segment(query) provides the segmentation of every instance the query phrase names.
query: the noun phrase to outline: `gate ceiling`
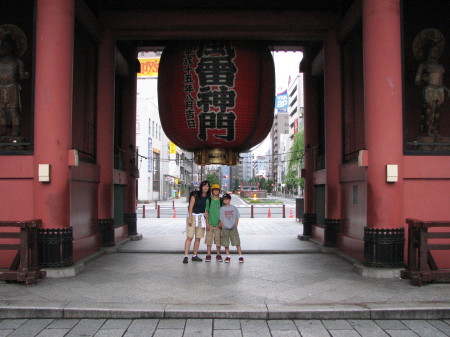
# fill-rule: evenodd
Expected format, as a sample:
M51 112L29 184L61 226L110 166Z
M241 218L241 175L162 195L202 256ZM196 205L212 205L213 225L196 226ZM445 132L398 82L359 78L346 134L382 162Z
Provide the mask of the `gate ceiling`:
M294 50L322 40L325 34L329 29L337 27L339 21L353 2L353 0L299 0L295 1L251 0L242 1L234 0L223 1L211 0L207 1L203 0L135 0L131 1L115 0L85 0L89 7L111 30L118 41L125 41L139 47L164 45L168 40L209 39L262 40L274 49Z
M92 4L99 3L95 6L103 10L143 10L166 9L181 9L185 10L190 9L241 9L258 10L260 9L267 10L334 10L347 9L354 0L284 0L280 1L268 0L226 0L228 1L206 0L154 0L150 1L146 0L134 0L130 1L118 0L102 0L98 1L90 0L85 1Z

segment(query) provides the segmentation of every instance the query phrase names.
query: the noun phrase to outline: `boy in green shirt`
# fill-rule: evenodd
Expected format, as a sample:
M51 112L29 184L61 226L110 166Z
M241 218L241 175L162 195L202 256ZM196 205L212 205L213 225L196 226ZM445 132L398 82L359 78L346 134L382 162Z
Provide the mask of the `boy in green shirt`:
M222 201L219 196L220 190L220 185L216 184L211 185L212 194L211 198L206 201L205 213L206 221L206 234L205 243L207 246L207 254L204 262L211 262L211 249L213 242L216 244L217 249L216 262L223 262L220 252L220 241L221 231L219 227L220 212L220 208L222 205Z

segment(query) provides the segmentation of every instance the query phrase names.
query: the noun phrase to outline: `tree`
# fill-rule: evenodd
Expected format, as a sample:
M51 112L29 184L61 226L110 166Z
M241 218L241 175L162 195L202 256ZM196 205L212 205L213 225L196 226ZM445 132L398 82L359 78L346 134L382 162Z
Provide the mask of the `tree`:
M296 189L300 186L303 190L304 186L304 179L300 177L299 171L303 168L304 144L304 131L302 130L295 134L288 161L287 173L285 177L284 182L288 190Z
M249 182L255 182L259 183L259 187L261 190L265 190L269 193L271 193L273 189L273 184L274 184L273 180L264 178L265 177L253 177L249 179Z
M207 179L210 183L211 187L214 184L218 184L220 185L219 179L216 174L212 173L214 174L209 174L207 175Z
M260 185L261 189L265 190L269 193L271 193L273 189L273 180L269 179L261 178L260 181Z
M240 179L236 178L234 180L233 188L233 192L236 192L240 185L239 180Z

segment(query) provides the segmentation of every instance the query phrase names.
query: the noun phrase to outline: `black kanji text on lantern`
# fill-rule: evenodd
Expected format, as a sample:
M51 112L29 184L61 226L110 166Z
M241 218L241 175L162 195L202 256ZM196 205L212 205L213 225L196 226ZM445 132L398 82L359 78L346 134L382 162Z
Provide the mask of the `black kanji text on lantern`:
M234 111L229 111L236 106L236 92L234 89L237 67L234 61L236 54L234 49L229 42L221 41L201 42L196 54L199 60L195 71L198 77L199 91L197 94L197 107L202 109L198 116L198 138L205 141L208 139L208 130L223 130L227 133L214 134L214 137L223 139L227 141L231 141L235 140L235 121L237 117Z

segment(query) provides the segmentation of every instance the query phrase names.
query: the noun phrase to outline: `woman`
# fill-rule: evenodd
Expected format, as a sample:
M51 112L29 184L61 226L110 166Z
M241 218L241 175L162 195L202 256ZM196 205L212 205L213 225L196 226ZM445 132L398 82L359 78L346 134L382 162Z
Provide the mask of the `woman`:
M197 256L200 243L200 239L204 237L206 225L205 212L205 208L207 199L210 199L210 185L209 181L202 181L198 191L193 192L190 197L187 220L186 233L187 237L185 243L185 256L182 263L188 263L188 256L192 240L195 236L192 261L200 262L204 260Z

